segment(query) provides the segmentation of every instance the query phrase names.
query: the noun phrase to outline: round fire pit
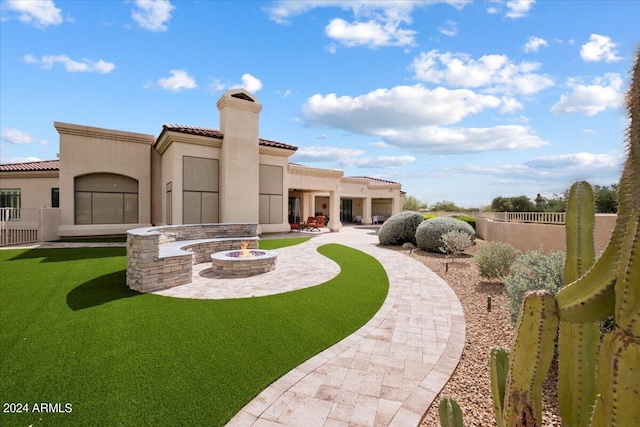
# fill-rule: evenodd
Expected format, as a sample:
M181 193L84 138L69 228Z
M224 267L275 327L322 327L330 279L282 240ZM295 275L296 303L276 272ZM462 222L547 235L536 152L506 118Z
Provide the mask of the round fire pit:
M266 273L275 269L277 256L277 252L273 251L252 249L253 250L236 250L217 252L211 255L212 268L212 272L216 275L224 277L246 277Z

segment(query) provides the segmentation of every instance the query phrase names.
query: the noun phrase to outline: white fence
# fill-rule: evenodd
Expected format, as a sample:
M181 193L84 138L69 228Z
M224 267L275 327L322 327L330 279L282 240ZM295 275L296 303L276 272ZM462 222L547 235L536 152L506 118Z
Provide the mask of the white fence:
M514 222L544 224L548 224L565 225L566 212L478 212L475 217L492 219L493 221Z
M42 209L38 208L0 208L0 246L23 244L42 241Z

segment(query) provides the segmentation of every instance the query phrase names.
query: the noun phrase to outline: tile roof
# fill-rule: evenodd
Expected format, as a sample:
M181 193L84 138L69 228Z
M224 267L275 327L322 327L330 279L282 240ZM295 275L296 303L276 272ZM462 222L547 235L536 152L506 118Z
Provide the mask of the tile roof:
M6 164L0 164L0 171L4 172L11 171L50 171L59 170L59 160L46 160L44 161L40 161L20 163Z
M370 182L370 184L376 184L380 185L391 184L400 184L400 183L393 181L376 178L369 177L365 176L353 176L349 178L353 178L368 179Z
M215 138L222 139L223 137L223 133L217 129L192 126L169 124L164 124L162 132L169 131ZM288 144L272 140L261 138L259 138L259 145L266 146L291 150L296 151L299 147Z

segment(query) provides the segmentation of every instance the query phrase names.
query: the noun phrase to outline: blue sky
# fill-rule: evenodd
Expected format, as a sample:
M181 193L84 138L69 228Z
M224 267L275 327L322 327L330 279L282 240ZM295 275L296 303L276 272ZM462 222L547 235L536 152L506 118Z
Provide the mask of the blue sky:
M623 160L626 119L623 102L634 54L640 42L640 1L505 1L141 1L65 1L3 0L0 4L0 159L1 163L54 159L59 148L53 121L58 121L158 135L164 123L218 128L219 118L215 103L227 88L242 86L254 93L262 104L261 136L300 147L290 161L317 167L342 169L348 177L364 175L399 181L407 193L429 204L446 199L465 207L483 207L495 197L560 193L579 178L604 186L618 181Z

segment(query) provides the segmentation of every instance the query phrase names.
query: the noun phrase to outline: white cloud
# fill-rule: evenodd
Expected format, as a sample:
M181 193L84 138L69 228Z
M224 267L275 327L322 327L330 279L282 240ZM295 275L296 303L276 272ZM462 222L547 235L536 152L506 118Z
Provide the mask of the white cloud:
M383 46L408 46L415 45L414 37L417 32L402 26L411 25L411 14L416 7L424 7L437 3L444 3L449 4L457 8L461 8L469 2L468 0L431 0L427 1L413 0L407 1L381 0L309 0L307 1L278 1L274 6L267 8L270 19L281 24L288 24L293 17L307 12L315 8L326 7L340 8L351 11L355 19L351 22L341 18L333 18L325 28L325 34L330 38L350 47L359 46L366 46L370 48L375 48ZM335 54L336 45L330 45L329 51Z
M9 164L24 163L37 162L42 161L42 159L37 157L29 156L31 157L16 157L2 158L2 164Z
M548 42L544 39L535 36L531 36L528 40L523 49L525 53L536 52L541 48L539 47L546 47L548 46Z
M131 16L141 28L155 32L162 31L166 31L168 22L171 18L171 14L175 7L167 0L135 0L135 4L136 8L132 10Z
M409 30L405 30L398 28L399 23L387 23L370 20L366 22L359 22L349 23L342 19L338 18L334 18L325 28L325 34L330 38L340 42L348 47L365 46L372 48L395 45L400 46L414 44L414 39L415 31Z
M520 148L539 147L548 143L529 131L528 127L520 125L507 125L488 128L456 128L444 127L458 122L470 115L479 113L490 108L503 108L505 112L514 111L521 107L518 101L511 98L500 99L494 96L479 94L467 89L450 90L443 88L430 89L419 84L412 86L400 86L389 89L378 89L367 94L355 97L317 94L309 98L303 106L302 114L307 123L313 126L324 126L332 128L338 128L359 134L382 137L384 143L417 152L446 153L478 152L492 150L507 150Z
M29 144L33 143L48 144L48 141L44 140L36 141L30 133L18 129L12 128L4 128L1 135L1 139L9 143L18 145L23 144Z
M511 0L506 2L506 5L508 9L506 16L513 19L518 18L525 17L535 2L535 0Z
M397 130L386 132L383 136L387 143L416 152L443 153L468 153L503 150L510 150L526 148L536 148L549 144L531 132L529 128L521 125L502 125L488 128L454 128L430 126L409 130Z
M37 64L44 69L52 69L54 65L58 63L63 65L66 71L71 73L82 72L94 72L102 74L107 74L111 72L116 68L114 63L105 61L101 59L97 61L93 61L88 59L74 60L66 55L47 55L43 56L39 59L33 55L25 55L22 60L28 64Z
M520 164L467 165L460 168L460 173L492 176L496 178L508 178L512 184L520 184L524 182L535 182L538 186L544 182L563 183L565 187L578 180L594 180L600 182L613 182L617 181L621 172L624 157L607 154L598 154L581 152L577 153L538 157Z
M365 150L334 147L318 146L309 146L311 147L300 148L294 155L292 160L299 162L335 162L352 157L365 155Z
M590 134L594 134L596 132L592 129L588 128L581 131L584 133Z
M503 113L514 113L518 110L524 108L522 104L517 100L515 98L509 97L502 97L502 105L500 108L500 112Z
M455 123L472 114L477 114L487 108L498 108L502 101L495 96L479 94L467 89L459 89L451 90L443 88L429 89L420 84L410 86L397 86L390 89L379 89L357 97L315 94L307 100L302 109L303 116L309 124L316 126L325 126L341 128L353 132L367 134L379 134L387 129L410 128L418 126L450 124Z
M578 168L586 170L597 169L616 169L620 167L622 163L622 159L620 157L607 154L596 154L583 152L567 154L552 156L545 156L536 158L524 163L526 166L537 169L559 169Z
M617 44L613 43L609 37L596 34L591 34L590 41L581 46L580 55L585 62L597 62L601 61L610 62L621 60L621 57L617 56L618 52L616 49Z
M464 53L441 53L437 50L432 50L415 57L411 66L415 73L414 77L419 80L456 87L483 88L489 92L501 92L509 94L519 94L530 95L554 85L553 80L546 75L533 73L541 67L540 63L524 61L518 64L509 59L506 55L485 55L476 60Z
M498 14L500 13L500 9L499 8L494 6L491 6L486 9L487 13L492 14Z
M186 89L194 89L198 87L198 86L194 78L188 74L185 70L171 70L170 72L171 76L169 77L157 79L156 85L163 89L177 92ZM154 85L149 84L144 87L149 87Z
M340 167L347 168L391 168L406 165L415 161L415 157L406 155L394 156L361 157L365 154L365 150L335 147L317 146L313 146L299 149L291 160L297 162L321 162L334 163Z
M242 82L241 87L252 93L257 92L262 89L263 85L261 81L257 78L250 74L246 73L242 75L241 80Z
M373 147L384 148L388 148L389 146L388 144L383 141L376 141L378 142L373 142L368 144Z
M37 1L31 0L8 0L6 3L9 10L15 11L19 13L19 20L26 24L35 26L40 28L44 28L50 25L58 25L62 23L63 19L61 13L61 9L57 8L52 0L41 0Z
M622 89L623 83L621 76L616 73L608 73L601 77L595 78L590 85L581 84L574 79L570 79L568 84L572 91L567 94L563 94L558 102L551 107L550 112L554 114L581 113L592 116L601 112L609 108L617 108L623 105L624 94Z
M439 32L447 36L451 37L457 35L458 31L457 24L456 22L451 20L447 20L443 26L439 27Z

